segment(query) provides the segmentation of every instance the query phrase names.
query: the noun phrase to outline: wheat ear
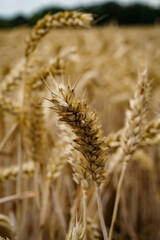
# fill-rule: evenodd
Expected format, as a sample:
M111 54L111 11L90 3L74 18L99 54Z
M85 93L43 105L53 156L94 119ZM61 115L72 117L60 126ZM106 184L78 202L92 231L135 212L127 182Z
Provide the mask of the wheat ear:
M20 114L20 106L19 106L12 102L12 100L11 100L7 97L0 96L0 108L1 108L7 112L8 112L13 115L19 118Z
M24 71L25 63L25 59L23 59L18 62L18 63L6 77L4 78L0 87L1 90L0 91L3 96L6 94L10 93L10 91L11 91L19 84L22 79L22 75Z
M106 154L106 150L102 133L98 120L97 114L89 111L88 107L86 102L81 100L75 96L74 89L69 88L65 91L63 88L59 89L59 96L53 93L52 92L52 97L50 101L53 103L52 109L56 110L60 118L58 119L63 122L64 122L71 127L72 130L76 137L74 140L75 144L75 148L83 155L86 160L85 165L83 165L84 169L88 171L91 175L93 180L99 185L100 185L104 178L104 167L107 159Z
M112 237L114 228L114 224L116 220L117 213L120 196L121 189L123 181L127 167L127 164L135 150L136 150L140 143L144 133L144 128L146 113L147 108L149 99L150 86L150 82L148 81L147 70L146 70L141 74L139 74L139 77L137 89L134 97L130 102L130 110L127 111L125 128L122 135L121 146L123 154L122 153L123 160L123 164L121 173L120 178L118 184L115 203L113 213L109 235L109 240L112 240Z
M84 156L85 161L80 164L91 176L96 185L97 189L98 189L104 178L105 171L104 169L107 158L106 155L106 150L103 136L101 128L99 124L99 121L96 113L90 112L86 102L75 96L74 90L69 87L66 91L62 88L59 88L59 95L55 94L56 93L51 93L52 97L50 101L52 102L53 106L52 108L57 112L59 116L59 120L66 123L72 130L75 135L76 136L74 140L75 144L75 148ZM98 210L101 222L102 229L104 236L104 240L108 239L107 232L105 228L103 216L100 201L100 195L98 190L97 193Z
M38 163L38 161L41 165L43 161L43 154L45 139L44 133L45 131L44 117L42 103L42 98L41 100L39 96L38 98L38 94L35 90L32 94L30 101L31 101L29 106L28 107L27 117L26 124L26 131L27 129L26 137L26 141L28 149L28 155L31 160Z
M148 122L147 121L144 131L144 135L140 143L140 146L144 146L151 145L159 144L160 142L160 118L156 118ZM121 140L122 134L124 129L122 128L115 133L111 133L106 139L106 146L108 146L110 150L114 149L120 146L121 142Z
M88 184L88 180L89 176L87 171L82 167L82 162L84 162L84 157L80 154L76 154L72 156L69 162L70 162L71 165L74 173L73 174L73 178L76 183L80 185L82 189L83 199L83 223L85 238L86 240L87 223L87 198Z
M3 181L1 182L8 180L15 180L17 178L19 170L19 167L17 165L13 165L13 166L2 168L0 170L0 182ZM28 177L32 177L34 173L35 169L35 165L34 162L30 161L31 162L23 163L22 166L22 175Z
M45 36L51 29L56 28L72 27L74 28L78 27L81 28L85 28L89 26L93 18L91 14L89 14L81 13L76 11L72 11L70 12L66 11L64 12L60 12L54 15L48 14L43 18L39 20L31 33L27 40L27 44L25 54L27 58L28 58L30 54L34 51L38 43L44 35Z

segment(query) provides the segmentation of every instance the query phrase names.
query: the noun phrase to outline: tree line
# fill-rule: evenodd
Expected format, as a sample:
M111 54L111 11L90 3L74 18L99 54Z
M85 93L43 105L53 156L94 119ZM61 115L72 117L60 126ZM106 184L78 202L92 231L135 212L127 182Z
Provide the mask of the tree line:
M126 6L113 2L109 2L107 3L85 7L77 8L81 10L80 11L93 13L95 17L95 24L98 25L103 25L108 24L113 22L114 23L121 25L137 25L139 24L144 25L151 24L160 23L160 6L159 8L155 8L147 5L135 3L130 5L124 5ZM53 14L58 12L60 11L64 11L65 9L58 7L49 7L51 8L46 8L42 10L38 11L31 16L30 17L26 17L22 15L20 17L20 15L10 19L0 18L0 28L10 28L23 25L27 25L32 26L36 23L38 19L42 18L45 14L49 12Z

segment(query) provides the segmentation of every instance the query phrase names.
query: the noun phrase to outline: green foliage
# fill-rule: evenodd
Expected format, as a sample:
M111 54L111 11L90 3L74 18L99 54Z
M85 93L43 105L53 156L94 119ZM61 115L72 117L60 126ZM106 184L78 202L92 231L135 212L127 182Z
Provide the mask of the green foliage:
M149 24L153 24L160 21L160 8L157 9L146 5L140 4L134 4L126 6L123 6L114 2L109 2L109 3L94 5L87 7L81 7L80 10L84 12L89 12L94 14L97 19L97 25L102 25L107 24L114 21L121 25ZM37 12L30 17L26 18L22 16L19 16L13 19L6 19L0 18L0 28L9 28L26 24L31 26L35 24L36 23L38 19L42 18L45 14L49 12L53 14L58 12L62 11L66 10L58 7L50 7L52 8L47 8L38 12Z
M6 19L0 18L0 28L11 28L13 27L22 25L30 23L29 22L29 20L22 16L18 16L12 19Z

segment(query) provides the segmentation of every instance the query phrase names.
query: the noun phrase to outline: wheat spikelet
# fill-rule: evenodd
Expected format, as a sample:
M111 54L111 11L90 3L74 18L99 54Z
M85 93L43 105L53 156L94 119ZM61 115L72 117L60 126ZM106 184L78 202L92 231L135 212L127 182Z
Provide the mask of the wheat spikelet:
M53 181L57 179L61 174L65 166L66 162L66 155L63 154L63 159L61 156L57 156L56 154L60 155L59 154L59 151L60 149L57 150L52 152L53 155L51 156L48 164L47 169L46 179L52 180ZM4 167L0 169L0 182L4 182L7 180L11 180L15 181L18 175L19 167L16 165L15 165L8 167ZM22 164L22 175L27 178L29 178L33 176L35 172L35 162L31 161L27 162ZM80 179L78 174L78 177L76 174L76 182L81 179L82 181L82 175Z
M75 149L73 142L75 138L75 135L67 125L61 123L59 126L61 130L60 139L61 139L59 143L58 141L58 146L60 146L61 150L63 147L65 154L65 158L70 164L72 168L73 172L73 179L76 183L81 185L82 189L83 184L85 187L83 188L86 188L87 181L90 177L89 173L86 171L84 165L85 167L85 159L83 155ZM64 154L63 157L64 159ZM63 138L63 142L62 140ZM85 183L86 181L86 185Z
M14 102L10 99L9 98L0 96L0 108L1 108L7 112L11 113L12 114L17 117L19 117L20 113L20 106L16 105L14 104L16 103L12 103Z
M7 94L12 90L14 89L14 87L18 85L22 79L22 73L24 72L25 64L25 59L23 59L18 62L18 63L12 70L4 79L2 82L1 87L0 85L0 90L2 95Z
M57 179L61 174L66 165L70 158L72 154L73 147L72 146L71 136L72 132L68 130L71 130L63 124L62 123L58 125L60 132L58 135L58 140L56 140L55 145L52 150L48 165L48 169L47 176L48 179L53 180Z
M60 52L56 58L52 60L52 59L50 60L47 69L48 67L48 71L51 75L53 77L59 76L64 74L66 68L66 64L71 58L72 60L72 57L77 51L75 47L69 47L65 49L61 52Z
M141 150L137 150L133 155L132 159L142 166L142 168L148 171L152 174L154 173L155 168L154 163L153 161L145 151L140 149Z
M15 233L14 233L12 224L9 218L10 217L8 217L5 215L0 214L0 237L4 238L4 239L8 238L9 240L13 240L17 239L15 237Z
M145 129L144 138L148 138L153 136L159 134L160 128L160 118L156 118L154 119L148 123L145 127Z
M152 120L145 126L145 130L144 135L142 139L141 145L143 146L148 145L154 145L158 144L159 146L160 142L160 118L156 118Z
M70 58L76 52L75 48L71 47L73 48L68 48L61 52L56 58L52 59L49 60L48 64L39 68L37 72L32 74L28 83L32 89L32 91L37 88L45 86L42 80L46 80L49 75L50 75L53 77L60 76L64 74L66 68L66 64L67 62Z
M85 28L89 26L92 20L93 19L91 14L87 14L74 11L70 12L66 11L64 12L60 12L56 14L52 15L48 14L43 18L39 20L31 33L27 40L27 45L25 53L26 57L27 57L33 52L41 38L47 34L50 30L54 28L72 27L76 28L75 27Z
M67 235L65 240L83 240L84 238L84 231L82 225L79 223L77 223L75 227L71 230L69 234Z
M158 118L156 118L150 121L151 122L146 122L146 124L144 127L144 133L140 142L139 145L140 146L155 145L160 143L160 119ZM124 129L123 128L119 130L115 133L112 133L107 136L106 141L106 146L110 148L111 150L116 148L120 146L121 142L121 140L122 134Z
M38 58L37 60L36 55L32 55L32 56L27 63L25 58L22 58L6 77L3 80L0 86L0 94L3 96L9 95L9 93L15 89L15 87L19 85L22 81L26 74L28 78L28 76L30 73L34 71L37 64Z
M109 134L106 139L106 146L110 148L108 149L110 149L114 148L112 149L119 147L121 142L121 138L123 130L124 129L121 129L117 131L117 132Z
M87 218L87 229L89 237L90 240L100 240L102 238L102 234L98 225L99 224L94 223L92 219L91 218Z
M151 146L158 145L159 147L160 143L160 134L158 133L157 135L156 133L154 137L152 137L152 136L147 138L143 138L143 142L142 140L141 145L143 147L147 146Z
M27 87L33 90L31 91L33 91L38 88L44 86L43 81L41 80L46 80L47 77L51 74L53 76L54 76L58 75L63 74L64 70L64 66L62 66L62 59L58 58L54 60L49 62L48 64L40 68L37 72L32 74L27 84L29 86Z
M90 175L89 175L88 171L85 170L85 161L84 156L78 153L74 155L73 155L70 160L71 161L69 161L72 167L73 171L73 180L78 184L80 184L83 189L87 189L88 187L87 179L88 180L90 179Z
M42 66L44 67L39 68L37 72L32 74L30 77L29 82L27 83L31 90L33 91L37 89L38 88L42 87L43 82L42 81L43 78L44 80L49 76L49 72L48 71L47 66Z
M97 114L90 112L86 103L86 102L81 100L75 96L74 89L69 88L65 91L62 87L59 91L60 96L56 95L57 94L52 93L52 99L50 100L53 104L53 109L57 112L60 117L60 121L64 122L71 127L72 131L76 134L76 139L74 140L76 149L82 153L86 160L84 168L91 174L93 180L99 185L103 181L104 177L104 168L107 158L106 153L106 149L104 145L104 141L101 129L98 120Z
M43 154L45 143L45 135L44 137L45 129L44 116L42 104L42 99L38 97L37 92L32 92L32 95L30 100L30 104L28 107L28 111L26 117L27 117L26 122L26 128L27 126L26 133L26 142L28 150L28 155L30 159L36 162L41 162L43 158Z
M62 56L57 56L55 59L51 60L48 66L48 71L53 77L63 75L65 71L65 67L66 67L64 59Z
M7 180L16 180L17 176L18 176L19 168L17 165L14 165L10 167L1 168L0 171L0 181L4 181L3 182ZM35 169L35 167L34 162L30 161L31 162L23 163L22 166L22 175L28 177L32 177L34 173Z

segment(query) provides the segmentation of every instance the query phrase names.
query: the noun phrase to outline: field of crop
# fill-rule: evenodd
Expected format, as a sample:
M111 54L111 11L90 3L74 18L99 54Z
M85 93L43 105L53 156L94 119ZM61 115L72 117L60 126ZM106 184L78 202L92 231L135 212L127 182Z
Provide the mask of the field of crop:
M156 240L160 239L160 96L160 26L121 27L113 25L98 28L90 25L92 19L92 15L73 12L66 12L55 15L47 15L32 29L24 27L7 30L0 30L0 196L0 238L12 240L82 240Z

